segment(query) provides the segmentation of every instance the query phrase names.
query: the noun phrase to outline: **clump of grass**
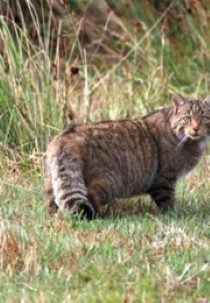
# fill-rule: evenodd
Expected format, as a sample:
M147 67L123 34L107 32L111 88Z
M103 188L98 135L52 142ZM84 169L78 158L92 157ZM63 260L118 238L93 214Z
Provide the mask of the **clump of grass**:
M10 229L6 226L8 223L3 221L1 224L0 233L0 237L1 241L0 250L1 255L0 266L1 270L5 271L6 272L16 272L22 269L23 260L22 259L22 249L21 245L14 234L12 234Z
M32 52L32 47L30 41L25 37L26 33L17 29L16 42L12 37L5 22L1 18L2 32L2 39L5 46L4 53L4 60L0 66L1 71L0 90L1 97L0 102L1 118L0 122L1 134L0 138L3 145L3 149L15 150L15 154L23 157L24 153L35 150L37 153L43 151L50 133L53 128L53 123L56 119L57 124L57 128L59 128L60 119L59 115L60 111L58 105L55 101L55 90L52 85L50 69L51 64L47 55L44 50L36 53Z

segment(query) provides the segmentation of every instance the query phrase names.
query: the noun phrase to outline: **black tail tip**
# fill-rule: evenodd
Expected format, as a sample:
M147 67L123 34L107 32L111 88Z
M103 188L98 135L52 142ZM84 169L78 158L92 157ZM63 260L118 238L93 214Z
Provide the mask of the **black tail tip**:
M74 214L78 214L80 218L90 220L94 219L94 218L96 214L94 209L92 205L88 202L79 202L81 203L76 203L72 208L72 213Z

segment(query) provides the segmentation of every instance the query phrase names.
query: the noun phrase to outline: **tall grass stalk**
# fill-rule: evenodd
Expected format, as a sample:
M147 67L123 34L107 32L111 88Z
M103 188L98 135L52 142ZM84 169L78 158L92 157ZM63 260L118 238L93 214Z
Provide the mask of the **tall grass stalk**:
M32 23L29 27L34 27L38 41L34 44L24 18L24 13L19 6L21 26L14 23L11 30L11 23L8 23L6 18L1 16L1 39L4 46L3 54L0 63L0 110L1 114L0 125L1 154L8 157L13 153L13 158L24 159L25 155L43 152L49 139L66 124L66 114L69 108L74 110L77 122L93 121L103 119L116 119L128 117L136 118L160 106L168 106L170 102L170 91L180 91L191 96L206 95L208 91L209 74L206 69L209 59L207 51L210 42L210 38L203 27L199 25L195 17L188 15L183 21L185 26L193 35L187 37L188 45L184 45L184 37L182 33L175 35L173 44L170 37L163 30L163 25L169 21L172 8L177 4L177 10L183 11L184 6L176 1L171 2L167 8L155 19L155 14L144 14L144 3L133 3L135 10L128 8L128 15L136 18L136 22L140 22L141 31L130 26L126 20L121 19L122 26L131 37L121 43L122 55L114 59L112 64L101 55L101 60L93 61L99 50L98 44L92 54L83 49L80 39L83 19L76 28L70 13L69 18L73 31L74 38L68 59L61 58L60 47L62 35L62 24L60 20L56 37L54 32L56 44L55 50L53 52L51 37L52 11L49 11L48 21L44 23L44 16L38 16L33 1L28 1L27 4ZM112 15L108 15L99 43L103 44ZM76 66L80 69L78 75L71 75L71 66ZM174 30L172 19L171 31ZM127 51L123 54L126 45ZM151 9L149 3L147 9Z

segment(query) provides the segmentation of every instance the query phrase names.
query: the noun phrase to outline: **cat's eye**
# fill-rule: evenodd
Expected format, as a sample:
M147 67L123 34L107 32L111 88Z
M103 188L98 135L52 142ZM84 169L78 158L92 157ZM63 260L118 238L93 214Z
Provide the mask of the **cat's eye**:
M204 122L210 121L209 117L205 116L203 116L202 119Z
M188 116L184 116L183 119L184 122L190 122L191 120L192 119Z

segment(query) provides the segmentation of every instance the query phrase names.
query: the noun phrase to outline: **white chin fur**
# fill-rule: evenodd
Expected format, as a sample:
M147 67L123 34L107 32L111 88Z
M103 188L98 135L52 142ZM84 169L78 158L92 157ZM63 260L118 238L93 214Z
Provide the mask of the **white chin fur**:
M191 140L196 141L201 139L201 137L199 136L188 136Z

